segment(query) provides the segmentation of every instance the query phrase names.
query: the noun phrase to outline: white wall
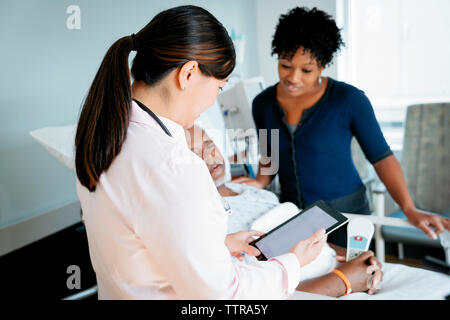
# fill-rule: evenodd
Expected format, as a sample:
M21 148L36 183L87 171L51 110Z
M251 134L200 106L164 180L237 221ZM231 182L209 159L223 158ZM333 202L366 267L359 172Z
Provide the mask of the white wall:
M257 44L260 75L264 77L265 85L269 86L278 82L277 63L277 56L271 56L271 45L276 26L281 14L285 14L288 10L298 6L304 6L310 8L316 7L326 12L335 18L336 16L336 0L281 0L257 0L256 3ZM336 79L337 76L337 68L334 62L323 73Z

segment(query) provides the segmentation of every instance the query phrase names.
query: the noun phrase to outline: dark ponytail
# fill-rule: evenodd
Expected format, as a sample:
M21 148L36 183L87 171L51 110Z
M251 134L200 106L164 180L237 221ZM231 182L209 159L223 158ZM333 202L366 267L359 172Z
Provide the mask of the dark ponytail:
M121 38L110 47L103 60L90 88L79 118L75 141L75 164L77 176L81 184L91 191L95 191L100 175L108 169L114 159L119 153L127 135L131 109L131 94L130 71L128 65L128 55L134 49L138 49L131 70L134 81L142 81L151 86L158 82L171 71L184 65L187 61L194 60L198 62L200 70L206 75L225 80L235 67L235 53L233 44L222 24L206 10L195 6L181 6L164 11L155 16L150 23L135 35Z

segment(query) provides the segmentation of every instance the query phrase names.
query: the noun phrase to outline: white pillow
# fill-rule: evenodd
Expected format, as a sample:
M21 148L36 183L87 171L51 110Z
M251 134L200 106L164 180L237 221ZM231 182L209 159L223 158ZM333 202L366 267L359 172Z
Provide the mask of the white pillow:
M59 160L70 169L75 170L75 155L74 146L77 124L73 124L65 126L54 126L46 127L29 132L29 134L51 154ZM212 141L216 144L223 156L225 161L225 181L230 181L231 177L230 164L228 160L228 140L219 105L216 103L211 108L204 112L196 122L199 127L203 128Z
M52 155L62 162L64 165L73 170L75 170L75 155L74 146L76 131L76 123L71 125L63 126L55 126L47 127L39 129L29 132L32 137L40 144Z

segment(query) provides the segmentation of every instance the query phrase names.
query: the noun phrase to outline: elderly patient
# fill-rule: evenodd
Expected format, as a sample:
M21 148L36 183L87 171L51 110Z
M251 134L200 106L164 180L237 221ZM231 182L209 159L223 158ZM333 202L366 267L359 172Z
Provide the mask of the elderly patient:
M224 183L225 169L224 159L219 150L203 129L194 126L186 131L186 139L191 150L204 160L216 185L219 192L224 198L234 212L229 219L228 232L231 233L248 230L250 225L260 216L279 204L278 198L271 192L240 184ZM367 252L351 262L345 262L345 248L334 247L337 253L336 260L341 264L339 268L347 277L351 283L353 292L365 292L372 294L377 291L382 278L381 266L371 251ZM313 263L304 267L304 276L296 290L336 297L344 295L346 290L344 282L335 274L329 270L319 275L313 269L309 274L316 274L314 278L307 279L307 269L315 268ZM333 251L329 246L324 246L323 250ZM334 268L335 264L330 267Z

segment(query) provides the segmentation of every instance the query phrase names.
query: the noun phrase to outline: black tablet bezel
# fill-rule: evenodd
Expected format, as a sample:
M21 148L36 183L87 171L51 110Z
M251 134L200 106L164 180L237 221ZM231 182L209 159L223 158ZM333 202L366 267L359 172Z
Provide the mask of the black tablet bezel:
M327 205L323 200L319 200L310 205L305 208L300 212L291 218L276 227L257 239L249 244L253 246L260 250L256 245L257 243L265 237L274 232L278 229L289 223L291 221L297 218L302 214L314 207L318 207L338 221L335 224L326 229L326 233L327 235L340 227L349 221L349 219L343 215L343 214ZM259 260L268 260L261 251L261 254L255 258Z

